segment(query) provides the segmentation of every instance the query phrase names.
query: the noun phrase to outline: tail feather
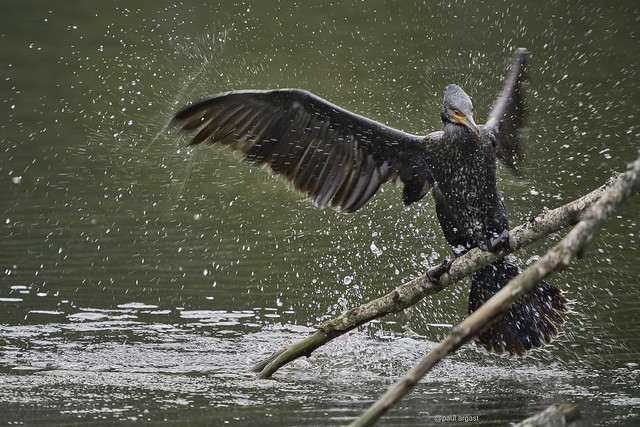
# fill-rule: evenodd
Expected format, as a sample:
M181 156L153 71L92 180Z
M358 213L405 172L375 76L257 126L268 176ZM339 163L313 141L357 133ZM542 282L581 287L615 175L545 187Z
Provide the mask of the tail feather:
M476 339L476 343L489 351L500 354L506 352L512 355L524 356L528 350L550 343L552 339L558 335L558 330L555 325L560 325L565 322L560 313L568 311L567 306L568 302L559 289L542 281L530 291L513 304L502 318L485 331ZM473 312L502 288L512 278L519 274L519 268L503 259L471 275L472 284L469 299L469 313Z

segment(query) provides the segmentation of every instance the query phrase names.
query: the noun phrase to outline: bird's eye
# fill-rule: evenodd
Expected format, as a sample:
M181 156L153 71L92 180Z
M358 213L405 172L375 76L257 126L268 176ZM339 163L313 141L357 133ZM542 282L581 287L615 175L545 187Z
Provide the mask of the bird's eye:
M452 112L454 112L454 115L458 116L462 116L463 114L457 109L456 109Z

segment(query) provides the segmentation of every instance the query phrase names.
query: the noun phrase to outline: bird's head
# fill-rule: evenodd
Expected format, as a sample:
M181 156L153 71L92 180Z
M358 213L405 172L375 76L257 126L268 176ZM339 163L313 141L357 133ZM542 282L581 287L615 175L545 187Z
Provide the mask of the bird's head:
M445 125L447 122L465 126L475 134L479 136L480 132L478 127L475 123L473 117L473 108L471 100L467 94L458 86L454 84L450 84L445 88L444 97L443 108L441 112L441 117Z

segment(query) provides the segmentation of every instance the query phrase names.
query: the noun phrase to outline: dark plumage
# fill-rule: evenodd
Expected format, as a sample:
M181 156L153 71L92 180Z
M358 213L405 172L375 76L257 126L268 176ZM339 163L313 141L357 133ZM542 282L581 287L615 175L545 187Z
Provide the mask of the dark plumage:
M508 223L505 210L496 188L496 158L500 157L515 172L522 154L519 136L525 115L521 84L524 79L524 67L530 56L526 50L518 49L503 88L485 125L475 125L471 100L459 86L446 86L441 116L445 130L424 136L411 135L347 111L305 91L292 89L265 91L240 91L221 94L183 109L176 114L174 121L186 131L199 129L190 144L203 142L220 143L244 154L247 162L265 164L320 206L330 205L347 212L356 211L373 196L381 185L390 180L404 185L403 201L407 205L419 200L431 189L436 203L436 213L445 236L455 254L460 255L474 247L496 251L509 246ZM566 300L557 288L542 282L510 309L503 318L480 336L476 341L490 351L522 355L529 349L548 343L558 333L554 325L564 322L558 312L566 310ZM472 284L469 299L469 312L473 311L494 294L519 272L517 267L503 259L471 275Z

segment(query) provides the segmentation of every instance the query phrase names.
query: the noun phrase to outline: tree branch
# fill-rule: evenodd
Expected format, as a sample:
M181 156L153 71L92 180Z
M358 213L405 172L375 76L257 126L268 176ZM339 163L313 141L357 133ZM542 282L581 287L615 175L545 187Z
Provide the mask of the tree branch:
M511 281L502 289L464 320L453 328L447 338L441 342L433 349L413 368L360 417L351 426L371 426L394 404L402 397L436 364L447 355L454 352L464 344L479 334L500 318L515 301L542 280L554 272L565 268L576 257L581 256L594 234L619 205L640 190L640 157L631 166L630 170L619 176L614 183L584 215L580 222L553 248L540 259Z
M578 409L575 405L568 403L559 403L550 406L543 411L536 414L514 425L513 427L528 427L549 426L553 427L558 426L566 426L576 423L581 419L581 415Z
M309 357L314 350L335 338L361 325L391 313L397 313L415 304L422 299L443 289L500 258L563 228L577 223L585 211L598 200L606 190L620 180L620 176L614 175L603 186L580 198L553 210L546 210L536 217L510 231L510 249L497 254L480 250L476 248L453 260L448 273L441 274L437 284L429 280L429 274L437 276L439 267L431 268L427 273L397 287L387 295L351 309L339 316L318 326L318 331L290 346L275 352L268 358L255 365L253 369L259 372L258 378L268 378L282 366L302 356Z

